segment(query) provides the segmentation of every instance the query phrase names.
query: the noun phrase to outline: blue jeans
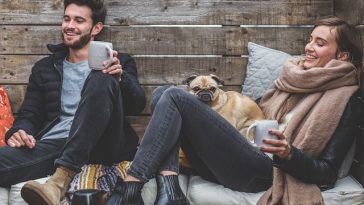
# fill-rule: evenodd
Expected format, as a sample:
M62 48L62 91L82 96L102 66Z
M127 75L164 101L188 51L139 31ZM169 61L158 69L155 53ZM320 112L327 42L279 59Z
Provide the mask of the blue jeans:
M271 159L257 148L253 146L247 140L243 139L239 132L227 121L205 104L201 102L194 96L181 89L174 87L169 88L165 86L157 89L154 94L152 104L153 114L138 150L128 173L133 176L143 181L147 181L157 173L162 170L168 170L178 172L178 149L181 146L187 158L196 172L201 176L208 180L221 184L228 188L239 191L250 192L257 192L265 190L271 186L273 165Z
M119 83L114 77L103 73L99 72L91 72L84 84L79 105L75 114L68 138L38 140L34 148L30 149L26 147L17 148L7 147L0 148L0 186L4 187L21 182L46 176L52 174L57 166L64 166L77 172L80 171L82 166L87 163L97 163L109 165L124 160L131 160L134 154L130 156L125 156L125 146L124 121L124 113L122 103L122 98Z

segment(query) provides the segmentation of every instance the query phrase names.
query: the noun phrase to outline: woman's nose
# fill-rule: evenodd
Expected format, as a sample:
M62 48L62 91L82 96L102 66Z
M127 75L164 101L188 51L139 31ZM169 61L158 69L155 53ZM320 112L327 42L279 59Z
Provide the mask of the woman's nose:
M307 43L305 47L305 51L312 51L313 48L312 45L313 42L311 41Z

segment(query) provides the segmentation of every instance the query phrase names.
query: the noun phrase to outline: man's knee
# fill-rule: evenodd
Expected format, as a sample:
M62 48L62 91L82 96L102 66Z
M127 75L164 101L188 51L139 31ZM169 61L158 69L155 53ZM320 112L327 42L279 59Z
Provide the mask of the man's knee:
M91 71L85 83L84 88L84 89L88 89L88 90L93 92L94 93L109 91L116 92L114 91L119 91L119 83L115 76L108 74L106 74L100 71Z

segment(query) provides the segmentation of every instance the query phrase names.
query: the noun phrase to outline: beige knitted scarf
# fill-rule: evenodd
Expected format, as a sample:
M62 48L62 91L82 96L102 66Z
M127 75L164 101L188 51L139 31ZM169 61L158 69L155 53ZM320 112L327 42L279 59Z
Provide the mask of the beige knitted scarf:
M316 67L305 70L297 57L286 62L279 77L275 82L275 88L269 91L261 100L261 106L267 118L281 121L283 117L297 105L294 114L283 133L287 138L288 142L306 154L315 158L319 155L334 132L343 113L349 99L358 88L355 68L351 63L337 60L332 60L323 67ZM320 190L317 185L304 183L275 167L273 173L273 184L271 188L265 192L258 202L259 205L273 204L292 205L309 205L324 204Z

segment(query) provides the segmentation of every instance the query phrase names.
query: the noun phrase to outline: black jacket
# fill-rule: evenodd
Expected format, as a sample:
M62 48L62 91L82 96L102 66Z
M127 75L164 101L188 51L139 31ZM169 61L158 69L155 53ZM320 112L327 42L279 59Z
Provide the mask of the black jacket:
M61 112L61 96L63 69L63 61L68 53L68 48L63 44L56 45L48 45L48 48L53 54L44 58L35 63L30 76L26 94L23 103L16 119L13 125L6 134L6 141L11 137L13 133L21 129L38 139L58 122ZM146 101L144 91L141 87L138 81L135 61L128 54L119 54L119 58L123 69L122 79L120 85L123 97L123 101L124 111L126 115L131 115L140 113L144 108ZM130 145L127 149L133 150L137 146L138 138L135 132L127 122L125 124L125 135Z
M322 190L326 189L333 188L337 179L339 169L355 138L360 135L360 118L362 111L361 99L357 91L350 99L340 120L339 124L334 133L322 152L317 158L313 158L304 154L302 151L292 146L291 159L289 160L283 160L276 156L273 157L274 166L279 168L289 174L306 183L317 184Z

